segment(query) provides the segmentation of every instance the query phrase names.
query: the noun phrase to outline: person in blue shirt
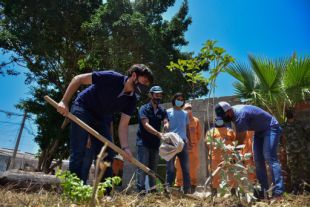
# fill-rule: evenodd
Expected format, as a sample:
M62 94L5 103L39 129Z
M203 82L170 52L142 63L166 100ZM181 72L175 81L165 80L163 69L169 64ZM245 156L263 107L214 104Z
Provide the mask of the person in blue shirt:
M189 157L187 147L190 147L189 121L189 117L186 111L182 110L185 103L185 96L181 93L176 93L173 98L172 101L173 108L167 110L169 125L168 131L176 133L182 138L184 142L184 146L181 152L177 153L171 160L167 161L166 170L166 174L167 182L171 187L175 179L175 161L177 155L179 159L181 166L183 178L183 190L185 194L191 193L190 177L189 168Z
M137 157L140 162L148 167L155 172L156 172L159 157L158 156L160 141L162 136L161 129L163 124L164 129L168 129L169 125L167 117L167 113L165 109L160 105L163 95L163 89L159 86L154 86L150 89L149 94L150 102L142 106L139 110L138 119L139 125L137 133L137 139L136 143L137 149ZM145 191L145 182L146 174L142 169L137 169L137 188L138 192ZM155 191L155 179L149 176L149 186L151 191Z
M242 144L247 130L248 131L254 131L254 139L253 148L256 171L256 175L262 189L254 195L259 198L265 198L269 187L265 162L269 165L274 185L272 192L274 197L278 197L282 195L284 191L283 183L283 179L281 175L281 167L277 155L277 150L282 129L281 128L276 118L267 112L260 108L252 105L236 105L231 107L229 103L225 102L219 102L215 107L216 115L222 118L226 122L233 122L235 125L237 134L237 138Z
M66 116L69 111L69 103L72 97L81 85L90 85L79 94L72 104L71 112L80 119L101 134L107 134L104 130L108 128L106 125L106 117L112 116L114 113L121 112L121 116L119 124L118 133L121 147L126 153L125 159L130 161L132 154L128 146L128 127L130 119L136 108L137 97L146 92L153 79L152 71L146 66L142 64L136 64L131 66L128 72L128 76L112 71L96 71L89 73L78 75L74 77L67 88L62 100L58 104L58 112L65 116ZM88 136L89 133L73 122L72 121L70 132L70 149L69 170L74 173L86 183L87 178L82 177L83 160L84 158ZM96 139L92 137L94 143Z

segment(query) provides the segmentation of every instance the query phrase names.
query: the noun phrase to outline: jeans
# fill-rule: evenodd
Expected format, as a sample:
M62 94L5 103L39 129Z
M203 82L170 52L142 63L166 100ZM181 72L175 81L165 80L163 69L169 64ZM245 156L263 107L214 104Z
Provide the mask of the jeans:
M155 149L149 148L141 144L142 145L137 145L137 155L138 161L145 165L153 171L156 172L159 158L158 153L158 149ZM137 190L140 192L144 190L145 190L145 179L147 174L142 170L139 167L136 172L137 176L136 175L137 181ZM156 184L156 181L154 177L148 176L149 180L149 186L151 190Z
M91 140L91 145L90 149L87 149L86 146L89 135L89 133L73 122L71 122L70 137L70 149L69 168L70 172L74 173L86 184L88 178L89 170L93 161L99 153L103 145L103 143L92 136L90 136ZM81 106L73 104L71 110L72 113L88 125L111 141L112 139L110 131L111 117L99 121L94 117L86 110ZM109 148L107 151L108 155L105 160L112 162L114 155L113 151ZM104 177L112 177L112 169L108 168L105 173Z
M278 196L283 194L284 188L283 183L283 179L281 175L281 167L279 161L277 157L277 151L279 140L282 130L280 126L272 126L271 129L260 133L255 133L254 138L253 148L254 154L254 159L256 167L256 175L258 180L261 185L262 191L259 193L262 197L269 188L266 167L266 162L269 166L271 171L272 179L274 184L273 193L274 196Z
M190 182L189 163L189 157L187 148L187 144L184 144L182 151L177 154L171 160L167 161L166 170L167 184L168 182L169 186L172 186L175 179L175 159L177 155L179 158L182 170L183 180L183 188L185 193L188 193L190 189Z

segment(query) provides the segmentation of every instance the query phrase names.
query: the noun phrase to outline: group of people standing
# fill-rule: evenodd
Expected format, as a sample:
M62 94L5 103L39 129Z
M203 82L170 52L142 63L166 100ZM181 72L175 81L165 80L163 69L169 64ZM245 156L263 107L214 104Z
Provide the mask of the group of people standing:
M179 187L183 186L183 193L190 193L194 191L197 185L197 170L199 165L198 146L199 140L201 136L201 128L199 120L192 115L192 106L185 102L185 96L181 93L176 93L171 100L172 108L165 110L160 104L164 92L160 86L153 86L149 92L150 102L142 106L139 111L139 127L137 133L137 155L139 161L150 168L151 170L156 171L158 161L159 147L163 135L162 132L174 132L180 136L184 143L183 149L169 160L166 164L166 180L169 186L172 186L174 182ZM145 183L146 173L139 169L137 171L137 188L139 192L145 191ZM154 190L156 184L154 178L149 178L149 186L151 190Z
M153 81L153 73L148 67L142 64L134 64L128 71L127 76L113 71L96 71L91 73L83 74L74 77L68 87L62 99L58 104L58 112L65 116L69 111L70 100L81 85L90 85L79 93L72 104L71 112L87 124L109 139L112 139L110 131L111 117L116 113L121 113L118 132L121 147L127 154L123 157L130 162L132 155L128 143L128 127L130 119L136 109L137 98L143 94L148 93L150 101L141 107L138 114L139 127L137 133L136 145L137 149L137 157L139 161L155 171L159 161L158 151L164 132L176 132L184 142L183 150L166 163L166 180L169 185L183 186L184 193L192 193L197 185L197 176L199 165L198 146L202 131L199 120L192 113L192 106L186 102L183 93L176 93L171 100L172 108L166 110L160 104L164 93L160 86L154 86L147 90ZM244 138L253 136L253 147L256 170L256 176L261 186L261 190L257 193L256 197L263 197L269 188L266 167L266 163L270 166L273 184L273 196L277 197L283 195L283 180L281 174L281 167L277 157L277 148L282 130L277 120L270 114L256 106L246 105L231 106L228 102L219 102L215 107L217 133L223 133L222 127L229 123L233 123L236 134L230 130L224 132L225 137L230 136L232 140L236 138L241 143L248 143L248 149L252 144L251 138ZM86 183L89 167L103 145L75 123L71 123L70 138L70 155L69 170L74 173ZM137 173L137 189L141 191L145 190L145 180L146 174L138 168ZM149 185L151 190L155 190L156 184L154 178L149 178ZM114 153L110 150L106 159L112 162ZM105 177L111 176L111 171L107 171Z

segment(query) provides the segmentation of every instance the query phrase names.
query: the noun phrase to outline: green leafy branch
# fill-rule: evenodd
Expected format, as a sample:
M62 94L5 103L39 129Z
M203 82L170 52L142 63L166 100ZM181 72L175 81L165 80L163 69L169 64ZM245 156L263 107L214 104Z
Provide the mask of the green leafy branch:
M224 70L229 64L234 62L234 58L228 54L225 54L226 50L220 47L216 46L217 41L212 40L208 40L201 49L197 56L189 59L178 59L176 63L171 61L167 68L168 70L172 71L177 70L181 72L183 76L193 89L197 83L202 83L206 86L211 83L211 87L215 87L215 82L216 78L219 73L224 71ZM210 72L209 73L209 77L207 78L203 76L202 72L206 71Z
M251 166L244 166L244 161L248 160L252 157L252 153L246 153L242 156L239 151L240 148L237 141L232 142L232 145L225 145L225 139L212 138L212 134L208 134L207 137L206 142L208 146L212 146L212 148L221 151L221 158L222 162L220 164L218 172L220 175L220 183L218 191L221 197L226 194L230 194L231 190L234 186L230 186L230 179L233 178L236 185L236 191L237 195L240 200L244 200L249 203L256 199L255 198L252 193L253 193L255 187L253 183L249 180L248 174L254 172L254 168Z
M71 173L68 171L64 171L58 170L56 173L56 177L57 177L61 180L60 184L63 190L63 195L73 201L73 202L82 203L88 202L91 199L92 195L93 187L88 185L84 185L82 181L73 173ZM121 181L121 177L116 176L111 178L111 177L107 178L104 182L100 183L98 189L98 197L101 198L103 197L105 192L107 188L112 188L112 192L110 193L113 193L115 185L119 185Z

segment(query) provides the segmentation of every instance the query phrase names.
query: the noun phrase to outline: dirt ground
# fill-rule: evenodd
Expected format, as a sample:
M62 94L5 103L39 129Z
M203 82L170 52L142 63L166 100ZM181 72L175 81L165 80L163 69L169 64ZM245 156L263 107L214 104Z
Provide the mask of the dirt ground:
M170 194L169 196L159 193L148 194L143 196L136 194L115 193L113 197L106 197L100 201L100 206L113 206L117 207L126 206L134 207L132 206L163 207L172 207L176 206L183 207L192 207L215 206L223 207L238 206L238 207L245 206L254 206L261 207L274 206L293 207L310 206L310 195L304 195L294 196L286 193L281 200L272 200L256 202L250 205L249 204L241 203L235 198L217 198L213 199L209 197L205 199L196 199L188 197L184 197L182 194L176 193ZM87 204L76 204L65 198L59 194L48 192L43 190L36 193L29 193L12 191L5 189L0 189L0 206L46 206L57 206L61 207L66 206L87 206Z

